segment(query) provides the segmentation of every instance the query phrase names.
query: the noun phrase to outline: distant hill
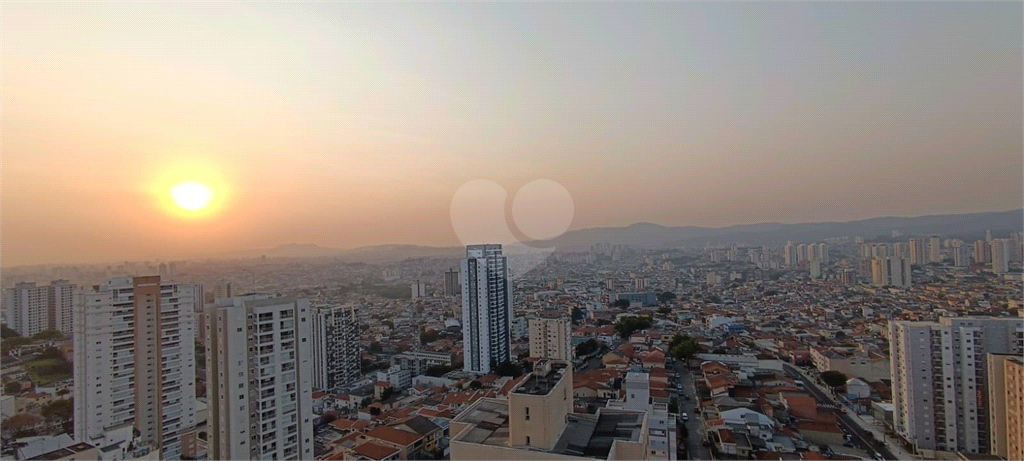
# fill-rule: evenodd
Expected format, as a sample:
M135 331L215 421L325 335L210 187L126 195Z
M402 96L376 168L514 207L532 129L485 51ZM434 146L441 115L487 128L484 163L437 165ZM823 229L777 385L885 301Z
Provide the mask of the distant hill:
M648 223L640 223L618 228L594 228L571 231L547 242L533 242L538 246L555 246L561 251L583 251L598 243L620 244L648 248L660 248L690 246L701 246L708 244L743 242L750 245L771 245L782 244L789 240L804 242L847 236L860 236L866 239L888 238L895 229L905 236L937 234L943 236L969 239L982 237L987 229L999 236L1012 231L1024 231L1024 209L1011 211L913 217L884 217L845 222L803 223L795 224L763 223L715 228L691 226L671 227Z
M778 223L762 223L715 228L688 226L669 227L651 223L639 223L624 227L583 229L568 232L552 240L531 242L531 246L539 248L554 248L558 251L585 251L597 243L618 244L644 248L667 248L744 242L749 245L778 245L790 240L797 242L808 242L843 236L860 236L866 239L889 238L893 230L899 231L905 239L913 235L938 235L969 240L983 237L986 230L991 230L997 236L1006 235L1009 231L1024 231L1024 209L1011 211L913 217L882 217L856 221L788 224ZM288 244L255 253L269 257L304 258L336 257L344 260L374 263L386 263L419 258L461 258L464 254L463 247L436 247L401 244L370 246L346 250L310 244Z

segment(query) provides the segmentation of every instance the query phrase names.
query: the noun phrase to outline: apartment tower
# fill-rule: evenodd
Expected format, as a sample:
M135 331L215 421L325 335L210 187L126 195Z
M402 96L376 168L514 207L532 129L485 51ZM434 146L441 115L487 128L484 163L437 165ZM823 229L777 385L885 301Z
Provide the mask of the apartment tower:
M358 381L361 377L359 336L357 309L354 305L340 306L316 307L311 310L312 330L312 384L314 388L328 390Z
M311 341L311 309L307 300L298 300L266 294L248 294L219 300L206 308L206 365L208 380L208 455L210 459L271 459L286 460L313 459L312 390Z
M466 248L466 258L461 261L461 278L463 321L464 367L466 371L485 374L498 364L511 360L511 326L512 310L507 258L503 256L501 245L471 245Z
M114 278L77 294L74 309L74 428L76 440L102 447L119 445L124 455L130 442L138 452L142 448L159 449L161 459L181 459L183 439L193 444L196 419L195 384L196 372L194 352L196 302L202 298L195 285L165 282L158 276ZM184 447L192 453L195 447Z
M941 318L938 322L891 321L889 327L894 423L895 431L910 443L921 449L989 453L991 436L987 353L1021 355L1024 351L1024 320L1016 318L974 317Z
M571 329L571 322L568 318L558 317L554 318L528 318L530 357L554 359L572 362L573 356Z

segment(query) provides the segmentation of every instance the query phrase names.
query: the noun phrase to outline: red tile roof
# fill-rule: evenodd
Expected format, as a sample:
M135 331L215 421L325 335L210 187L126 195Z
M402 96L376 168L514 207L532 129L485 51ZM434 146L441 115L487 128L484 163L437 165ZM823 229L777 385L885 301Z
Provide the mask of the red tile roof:
M371 441L369 441L354 448L353 451L358 454L372 459L379 460L392 456L400 451L399 449L384 445Z
M366 436L382 440L400 446L407 446L411 445L423 437L419 434L402 430L387 426L378 426L366 433Z

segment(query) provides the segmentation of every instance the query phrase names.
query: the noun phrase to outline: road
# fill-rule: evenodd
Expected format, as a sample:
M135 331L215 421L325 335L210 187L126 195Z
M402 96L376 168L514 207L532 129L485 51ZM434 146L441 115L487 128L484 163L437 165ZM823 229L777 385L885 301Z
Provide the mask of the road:
M873 436L867 437L872 433L868 428L863 428L848 415L833 409L842 428L871 453L879 453L887 460L903 459L894 455L883 441L877 439ZM829 404L841 409L841 404L832 398L831 395L821 390L813 380L802 374L796 367L783 363L787 373L791 378L802 380L806 388L819 402Z
M701 441L704 437L699 418L693 410L697 399L692 375L682 361L676 361L673 367L674 372L680 374L677 383L684 385L680 394L678 386L674 389L678 396L677 400L680 413L685 412L689 415L689 419L684 423L688 432L688 436L686 440L687 458L693 460L710 460L714 459L709 448L702 445ZM684 397L690 396L689 401Z

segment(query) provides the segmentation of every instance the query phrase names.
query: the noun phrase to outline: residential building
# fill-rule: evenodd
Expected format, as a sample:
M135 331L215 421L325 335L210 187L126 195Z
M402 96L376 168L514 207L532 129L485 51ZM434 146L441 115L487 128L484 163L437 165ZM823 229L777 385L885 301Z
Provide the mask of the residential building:
M572 369L569 363L543 360L538 362L533 372L513 388L506 399L482 398L473 403L452 420L449 430L451 459L455 461L487 459L496 460L511 460L630 459L639 460L648 458L648 416L646 412L601 408L594 414L573 413L572 382Z
M194 350L196 302L201 302L201 290L195 285L166 282L157 276L116 277L77 294L74 305L74 424L75 440L101 448L106 459L128 456L128 444L134 447L134 455L159 448L162 459L180 459L183 439L194 440L196 417L195 385L196 369Z
M928 260L927 245L925 239L921 238L912 238L909 240L910 260L910 264L921 265L927 264Z
M269 294L249 294L218 300L206 309L206 361L208 398L208 459L273 459L286 460L313 459L312 389L311 342L311 309L307 300L280 297Z
M890 378L891 367L888 357L871 351L866 353L850 348L838 348L810 347L810 360L819 372L832 371L839 371L850 377L856 377L865 379L869 381L876 381Z
M990 453L1006 459L1024 459L1024 446L1021 441L1024 437L1024 426L1022 426L1022 413L1024 413L1024 365L1020 356L1009 354L996 354L988 353L987 357L988 375L988 399L990 411Z
M1009 245L1009 241L1005 239L993 239L990 243L991 265L991 271L997 274L1003 274L1009 272L1009 262L1010 256Z
M334 389L361 379L361 371L358 316L356 305L335 306L311 308L312 334L312 386L318 389Z
M964 245L962 241L957 240L953 242L952 248L953 264L957 267L968 267L970 262L966 246Z
M911 263L909 259L903 258L875 258L871 260L871 272L872 284L876 286L890 286L902 288L909 288L911 285Z
M398 366L400 370L405 370L409 372L410 378L424 374L429 367L436 366L452 366L452 353L444 352L410 351L392 357L391 362L392 366Z
M571 361L573 357L571 322L568 318L562 317L554 318L529 318L529 337L530 357L543 358Z
M414 299L422 298L427 296L426 287L425 283L419 280L415 280L411 285L411 298Z
M937 263L942 261L941 246L941 239L937 236L931 236L928 245L929 254L928 260L932 263Z
M508 279L508 260L502 254L502 245L469 245L466 250L466 257L461 264L461 277L463 325L464 371L486 374L498 364L511 360L511 330L512 309L511 286Z
M992 239L987 240L977 240L974 244L974 248L973 255L974 263L979 265L991 263L992 259L990 243L988 242Z
M988 453L991 433L986 352L1021 355L1024 351L1024 320L1016 318L976 317L943 317L936 322L891 321L889 327L894 425L895 431L912 445L922 449L979 453Z
M56 330L66 334L71 334L73 330L72 313L75 293L77 286L65 280L56 280L45 286L38 286L33 282L18 283L13 287L4 291L4 314L7 326L22 335L27 337L46 330Z
M459 296L461 292L459 271L452 269L450 269L444 273L443 288L445 297L452 297Z

